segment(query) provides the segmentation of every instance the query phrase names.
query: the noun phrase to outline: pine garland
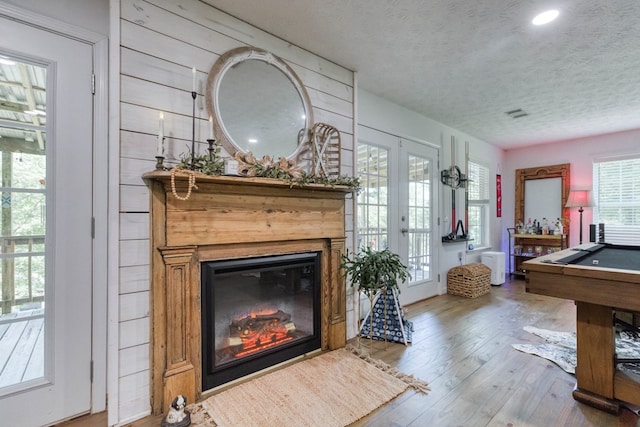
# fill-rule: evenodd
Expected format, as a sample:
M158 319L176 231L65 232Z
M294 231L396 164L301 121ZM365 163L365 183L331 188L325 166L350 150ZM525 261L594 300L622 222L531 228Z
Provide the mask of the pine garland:
M333 177L317 176L307 172L297 165L295 161L281 157L277 160L267 155L258 160L251 152L243 153L237 152L235 158L239 165L238 172L241 176L270 178L288 182L290 187L303 187L313 184L319 184L333 187L338 186L345 186L359 192L361 188L360 178L345 175ZM181 155L179 163L175 168L171 169L172 189L174 196L180 200L188 200L193 188L197 189L195 182L195 172L210 176L219 176L224 174L224 165L225 161L220 154L221 150L220 146L216 143L215 148L210 154L198 155ZM179 196L175 190L175 173L185 173L189 175L189 184L187 196Z

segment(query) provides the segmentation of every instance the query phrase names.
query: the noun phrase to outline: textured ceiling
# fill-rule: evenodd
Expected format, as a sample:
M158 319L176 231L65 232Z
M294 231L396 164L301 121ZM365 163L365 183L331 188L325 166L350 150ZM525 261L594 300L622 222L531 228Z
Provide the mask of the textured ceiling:
M281 0L244 1L230 0L202 0L207 3L268 32L358 73L358 83L361 88L485 141L506 148L543 143L640 128L640 0L562 0L526 1L483 0L473 2L466 0ZM535 27L530 22L534 15L550 8L560 9L559 19L545 26ZM504 113L521 108L529 114L513 120Z

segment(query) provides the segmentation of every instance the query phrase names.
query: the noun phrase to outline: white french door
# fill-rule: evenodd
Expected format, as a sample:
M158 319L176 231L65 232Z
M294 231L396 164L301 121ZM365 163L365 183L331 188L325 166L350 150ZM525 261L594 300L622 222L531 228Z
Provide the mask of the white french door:
M91 89L93 54L91 45L0 16L0 54L6 61L5 86L11 86L15 94L10 101L15 105L24 104L31 112L25 113L16 107L13 113L21 116L7 116L0 123L8 134L15 133L15 138L0 138L0 149L4 156L22 161L21 144L25 147L32 143L37 171L15 168L11 187L2 189L4 206L11 208L13 214L21 210L20 200L28 195L41 207L30 212L40 222L40 236L30 236L29 213L4 217L3 241L15 240L23 234L37 244L29 255L29 266L23 279L12 269L4 271L18 287L21 281L38 282L34 288L39 300L30 294L23 298L38 301L34 316L41 316L42 324L33 346L25 346L26 335L10 343L0 340L0 354L11 355L14 361L11 369L22 364L31 364L31 371L0 386L1 425L22 426L46 425L89 411L91 406L92 302L92 203L93 97ZM26 256L17 249L15 253L3 254L8 259L22 260ZM21 114L39 114L41 118L25 121ZM34 187L32 177L24 177L33 171L40 177ZM32 273L42 263L42 276ZM11 310L20 311L24 306L16 303Z
M411 275L411 280L400 285L400 303L407 304L438 294L436 237L437 205L437 166L438 150L432 146L392 135L366 127L360 126L357 150L357 172L362 182L363 190L358 196L357 215L358 246L371 246L377 249L388 248L401 256Z

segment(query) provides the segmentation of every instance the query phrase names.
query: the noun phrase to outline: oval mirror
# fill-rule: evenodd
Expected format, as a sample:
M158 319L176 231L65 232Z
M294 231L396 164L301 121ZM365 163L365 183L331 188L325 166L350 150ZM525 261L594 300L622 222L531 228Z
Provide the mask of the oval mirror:
M303 84L293 70L282 59L261 49L246 47L242 47L230 51L221 56L212 67L208 77L205 96L208 113L212 118L216 138L229 154L252 152L258 159L267 154L276 158L280 157L295 158L308 140L308 134L313 122L311 104Z

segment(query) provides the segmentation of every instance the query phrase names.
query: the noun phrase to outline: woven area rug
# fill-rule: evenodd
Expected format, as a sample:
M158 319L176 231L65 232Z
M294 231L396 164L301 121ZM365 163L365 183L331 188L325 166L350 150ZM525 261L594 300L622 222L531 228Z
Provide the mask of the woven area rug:
M429 389L425 382L404 374L384 363L360 353L351 346L319 355L230 388L215 395L202 402L186 407L191 413L192 425L231 427L293 426L298 427L308 426L341 427L353 423L391 400L410 387L425 394Z

